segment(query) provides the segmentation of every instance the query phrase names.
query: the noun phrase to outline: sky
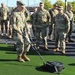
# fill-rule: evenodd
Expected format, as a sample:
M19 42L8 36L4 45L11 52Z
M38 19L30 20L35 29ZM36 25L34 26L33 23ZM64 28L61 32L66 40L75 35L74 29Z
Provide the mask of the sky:
M22 0L25 4L25 6L36 6L40 3L38 2L41 2L41 0ZM18 0L0 0L0 3L2 3L2 2L6 5L10 7L15 7L16 5L16 1ZM48 0L51 1L52 5L53 4L58 0ZM69 2L75 1L75 0L68 0L67 1L71 1ZM63 0L64 1L65 3L65 0Z

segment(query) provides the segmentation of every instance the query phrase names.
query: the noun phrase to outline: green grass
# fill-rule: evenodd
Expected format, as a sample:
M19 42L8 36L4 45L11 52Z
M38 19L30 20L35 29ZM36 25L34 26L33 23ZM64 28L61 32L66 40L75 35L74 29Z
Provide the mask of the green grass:
M43 65L43 63L41 59L39 57L36 52L31 50L28 54L28 56L31 60L31 61L23 63L19 62L16 61L17 56L16 51L13 51L13 46L11 45L4 44L0 44L0 75L58 75L53 73L47 72L45 71L39 68L39 67ZM65 67L65 68L63 71L62 70L60 75L75 75L75 58L73 58L63 55L64 56L60 55L51 55L43 53L41 53L45 61L59 61L63 63Z

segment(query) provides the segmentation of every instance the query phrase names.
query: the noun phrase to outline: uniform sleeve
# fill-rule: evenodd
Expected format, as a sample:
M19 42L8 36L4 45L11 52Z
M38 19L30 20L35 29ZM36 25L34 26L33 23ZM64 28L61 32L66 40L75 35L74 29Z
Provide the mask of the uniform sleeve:
M16 23L17 25L16 16L14 12L13 14L13 19L12 17L13 26L12 24L13 29L17 30L17 28Z
M25 12L24 13L27 20L28 20L29 14L27 9L25 7Z
M65 13L65 17L66 25L66 33L68 33L70 29L70 21L67 15Z
M47 16L48 22L51 22L51 16L49 12L47 10Z

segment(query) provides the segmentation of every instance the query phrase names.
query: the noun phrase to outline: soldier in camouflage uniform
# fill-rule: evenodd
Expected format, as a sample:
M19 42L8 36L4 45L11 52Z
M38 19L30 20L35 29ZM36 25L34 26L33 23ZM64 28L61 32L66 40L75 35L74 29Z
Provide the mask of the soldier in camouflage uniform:
M57 4L54 4L52 9L49 9L49 12L51 16L51 25L49 27L49 39L52 40L52 32L54 35L54 40L55 38L55 17L58 13L57 6ZM53 31L54 31L54 32L53 33Z
M68 4L67 7L67 9L66 13L68 16L70 20L70 30L67 36L66 42L74 42L71 38L73 27L73 21L74 21L72 9L72 5Z
M42 2L40 2L39 6L40 6L36 13L35 14L35 18L34 16L35 22L34 20L34 25L36 25L36 45L37 49L39 49L40 35L40 31L42 34L42 36L45 50L48 50L47 43L47 36L46 38L47 33L45 32L47 32L47 28L49 24L50 19L50 15L48 11L44 9L44 3Z
M36 32L36 27L35 26L37 25L34 25L34 18L36 11L37 13L37 8L34 8L34 12L35 13L31 14L30 18L32 26L32 28L34 36L35 36Z
M1 34L3 37L4 26L5 24L5 28L6 34L7 35L8 26L8 22L7 19L8 21L9 9L3 4L5 3L1 3L0 13L1 25L1 30L2 34Z
M26 18L24 12L23 11L24 7L24 3L21 1L17 1L17 8L14 12L13 14L13 18L12 22L13 20L13 25L14 33L13 37L16 42L17 49L15 50L17 50L17 54L18 54L17 60L21 62L25 62L25 60L29 61L30 60L26 55L27 51L28 52L30 48L30 42L27 32L26 22Z
M68 16L64 13L63 12L63 6L59 6L58 9L58 13L55 18L55 20L56 26L55 24L56 34L55 47L54 51L59 51L59 41L60 43L60 48L62 49L62 53L65 54L65 46L66 48L65 39L67 34L70 28L70 24L69 26L70 22Z

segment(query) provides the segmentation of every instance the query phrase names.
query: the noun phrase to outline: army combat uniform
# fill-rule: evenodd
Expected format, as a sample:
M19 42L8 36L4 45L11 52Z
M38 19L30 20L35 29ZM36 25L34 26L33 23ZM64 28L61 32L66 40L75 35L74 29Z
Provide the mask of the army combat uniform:
M26 55L27 51L28 52L30 48L30 41L28 36L26 24L26 20L24 12L22 11L19 12L17 8L16 10L13 14L13 18L12 22L13 20L13 25L14 33L13 37L16 42L17 49L15 50L17 50L18 58L17 57L18 61L25 62L24 59L26 60L30 60ZM16 3L18 4L18 5L22 7L23 6L24 7L22 2L20 1Z
M57 4L54 4L52 9L49 9L49 12L51 16L51 24L49 26L49 39L52 40L52 32L54 35L54 40L55 38L55 17L58 13L57 6Z
M5 24L5 28L6 34L7 36L8 24L8 20L7 22L8 18L9 10L6 6L3 5L5 4L1 3L2 4L0 5L5 7L1 7L0 9L0 13L1 25L1 30L2 34L1 34L3 37L4 26Z
M65 43L65 39L68 32L70 28L70 24L69 26L70 22L69 19L67 15L63 13L61 14L58 13L55 18L55 20L56 26L55 24L56 32L56 36L55 45L56 49L55 47L54 51L59 51L59 41L60 43L60 48L62 49L62 53L65 53L66 44ZM63 7L61 5L58 9L59 13L62 9L63 12Z
M67 36L67 42L74 42L71 38L73 28L73 24L74 18L73 17L72 6L68 4L67 7L66 15L67 14L68 15L70 22L70 29Z
M36 37L36 47L39 48L39 43L40 45L39 41L40 43L40 33L42 33L42 40L43 38L44 47L45 49L49 49L47 47L47 36L46 38L47 32L47 28L49 24L50 19L50 15L48 11L44 9L42 10L38 9L36 13L35 14L35 18L34 16L35 22L34 20L36 27L36 35L35 33Z

